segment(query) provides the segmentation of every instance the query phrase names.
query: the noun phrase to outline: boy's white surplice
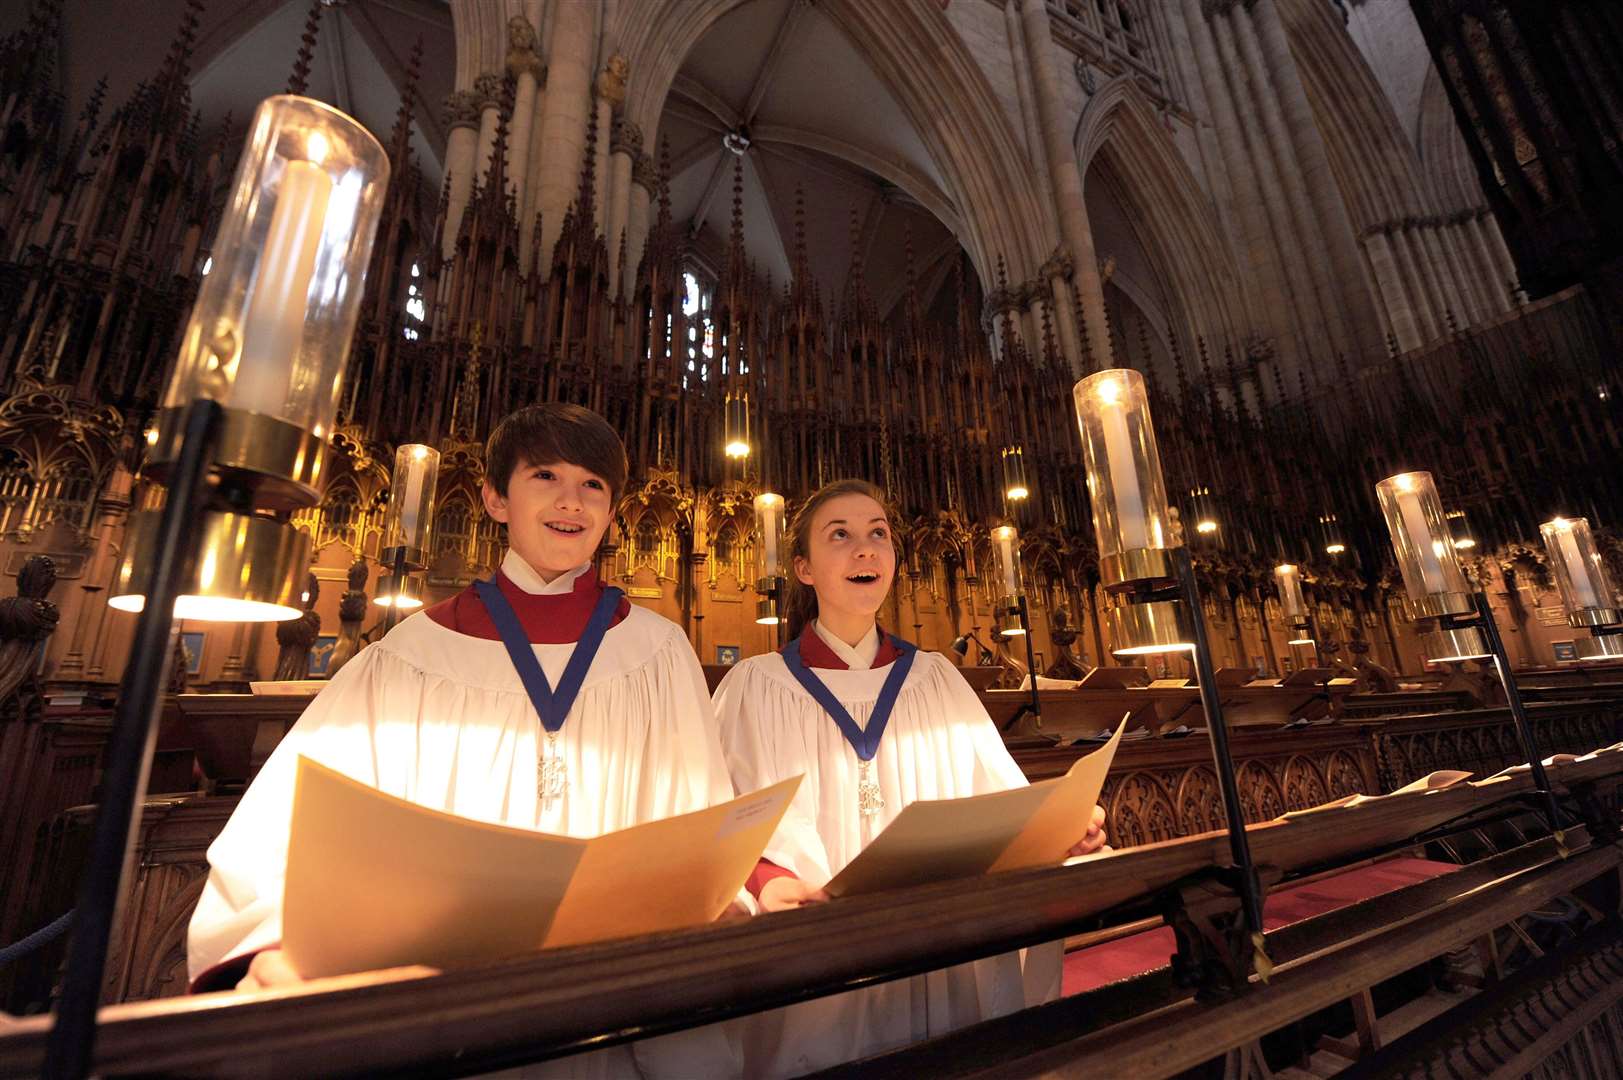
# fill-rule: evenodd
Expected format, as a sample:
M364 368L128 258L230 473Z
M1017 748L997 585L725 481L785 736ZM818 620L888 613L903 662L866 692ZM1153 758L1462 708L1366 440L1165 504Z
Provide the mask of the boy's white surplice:
M858 758L834 722L796 680L778 653L749 658L731 670L716 691L716 708L729 769L738 790L751 790L803 772L806 776L790 810L767 849L765 856L815 888L827 883L912 800L967 797L1022 786L1027 783L975 693L952 664L939 654L920 651L898 696L873 764L885 805L875 817L858 814ZM890 1049L1058 997L1062 950L1053 943L760 1014L741 1023L746 1076L787 1077ZM865 726L891 666L874 669L814 670L859 725Z
M568 789L545 809L537 795L538 719L503 643L456 633L418 612L360 654L321 692L271 756L208 853L211 872L190 926L188 961L193 976L224 960L273 945L281 938L281 908L296 759L300 753L387 793L458 816L583 838L710 806L734 797L719 747L703 672L681 628L633 604L626 618L608 631L556 745L567 764ZM532 1074L577 1076L724 1075L736 1068L714 1028L687 1038L677 1036L567 1059ZM546 585L511 552L502 571L525 592L568 592L584 568ZM574 645L533 645L548 680L557 685Z

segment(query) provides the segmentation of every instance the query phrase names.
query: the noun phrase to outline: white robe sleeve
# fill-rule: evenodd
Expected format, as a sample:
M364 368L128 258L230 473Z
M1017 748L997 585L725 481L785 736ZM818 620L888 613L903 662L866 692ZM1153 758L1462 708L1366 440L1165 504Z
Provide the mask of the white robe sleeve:
M423 675L381 648L367 647L346 665L319 694L274 751L207 852L211 871L189 925L188 966L191 979L223 961L278 944L281 938L281 909L297 760L301 754L363 782L379 785L374 731L378 715L387 705L420 697Z
M969 718L976 758L974 791L977 795L1027 786L1029 782L1010 754L996 726L979 697L955 665L938 653L926 653L921 651L917 660L935 665L947 698L951 716Z
M798 774L805 777L766 849L763 857L791 872L812 888L822 888L833 876L829 857L818 831L816 816L818 780L815 758L805 747L787 748L774 745L782 728L759 723L759 711L773 708L775 696L788 695L778 707L794 707L792 693L758 671L756 664L742 663L730 670L718 687L714 701L723 751L734 786L741 792L754 792ZM790 771L781 766L782 761L807 761L807 769Z

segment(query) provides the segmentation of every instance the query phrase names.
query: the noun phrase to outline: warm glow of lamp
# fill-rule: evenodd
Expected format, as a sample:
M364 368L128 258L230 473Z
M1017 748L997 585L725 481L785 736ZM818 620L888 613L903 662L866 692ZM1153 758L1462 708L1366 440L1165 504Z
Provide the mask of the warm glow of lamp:
M266 99L255 111L210 256L155 423L147 434L147 476L163 483L181 454L184 413L201 398L223 407L210 461L210 500L193 527L203 534L194 580L185 583L174 612L179 619L265 621L298 617L296 599L309 560L309 538L287 523L288 513L319 503L326 482L325 462L390 169L387 153L364 127L342 112L306 97L279 96ZM141 611L151 577L159 510L134 514L108 604L118 610Z
M1477 545L1477 541L1472 534L1465 512L1458 510L1446 512L1445 519L1449 525L1452 545L1458 551L1474 549Z
M424 444L404 444L397 449L390 484L389 499L383 520L383 548L386 552L396 548L405 548L407 564L423 564L430 545L430 530L436 507L438 478L441 455L434 447ZM386 555L382 560L386 563L391 561Z
M1075 385L1073 395L1084 454L1084 463L1102 574L1107 586L1143 577L1137 567L1146 557L1134 552L1159 551L1173 546L1169 508L1153 426L1150 419L1147 389L1142 374L1132 369L1109 369L1084 378Z
M996 547L1001 577L1002 592L1005 597L1015 597L1020 594L1022 572L1019 542L1019 532L1013 525L1002 525L992 530L991 536Z
M1345 552L1345 545L1339 542L1335 542L1326 545L1325 550L1327 554L1335 555L1340 554Z
M750 438L748 396L741 392L729 393L724 404L724 453L729 459L740 460L748 457L753 450Z
M1441 602L1446 606L1467 612L1471 608L1466 598L1470 590L1456 557L1453 541L1432 476L1427 472L1408 472L1389 477L1376 486L1377 495L1391 538L1399 567L1410 602L1420 606L1422 614L1440 614L1442 610L1429 612L1426 598L1444 596L1460 599Z
M757 541L757 592L763 594L758 602L756 624L776 627L781 622L780 607L785 574L784 557L785 502L782 496L773 492L761 492L753 501Z
M1616 609L1615 594L1601 554L1595 544L1589 523L1585 518L1568 519L1558 517L1540 525L1540 532L1563 604L1568 613Z
M1012 503L1021 502L1029 498L1029 486L1027 481L1022 447L1012 446L1001 450L1001 469L1003 478L1005 499Z

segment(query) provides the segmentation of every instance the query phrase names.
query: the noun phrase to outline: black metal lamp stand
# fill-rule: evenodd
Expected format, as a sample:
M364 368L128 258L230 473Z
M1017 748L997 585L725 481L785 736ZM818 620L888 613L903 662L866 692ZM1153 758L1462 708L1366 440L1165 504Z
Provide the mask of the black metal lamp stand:
M133 647L123 676L105 754L101 793L86 870L76 906L63 986L48 1042L44 1076L51 1080L76 1080L89 1074L93 1057L96 1022L110 940L119 911L124 873L145 793L160 709L175 639L174 606L198 555L202 538L192 526L210 497L210 469L223 420L223 409L213 400L198 399L188 407L183 421L184 439L167 483L168 496L160 521L151 584L136 625Z

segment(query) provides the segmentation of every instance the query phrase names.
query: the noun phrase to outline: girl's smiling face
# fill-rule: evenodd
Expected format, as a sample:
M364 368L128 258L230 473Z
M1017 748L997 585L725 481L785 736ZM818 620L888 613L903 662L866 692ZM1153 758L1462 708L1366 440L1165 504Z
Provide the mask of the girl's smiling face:
M853 493L834 497L818 508L806 539L806 555L794 558L794 571L799 581L815 590L820 621L826 625L841 623L849 625L861 619L871 623L887 596L895 575L896 555L886 509L868 495Z

